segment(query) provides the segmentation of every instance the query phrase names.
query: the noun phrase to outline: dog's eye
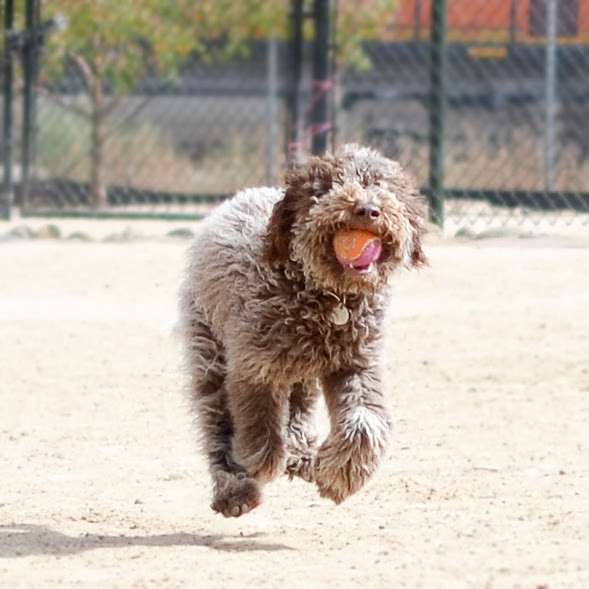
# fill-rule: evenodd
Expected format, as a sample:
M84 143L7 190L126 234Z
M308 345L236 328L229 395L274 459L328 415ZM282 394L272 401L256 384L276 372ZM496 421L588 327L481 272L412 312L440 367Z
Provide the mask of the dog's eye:
M315 196L320 197L328 193L332 189L333 185L331 178L323 177L317 177L313 179L307 184L308 190Z

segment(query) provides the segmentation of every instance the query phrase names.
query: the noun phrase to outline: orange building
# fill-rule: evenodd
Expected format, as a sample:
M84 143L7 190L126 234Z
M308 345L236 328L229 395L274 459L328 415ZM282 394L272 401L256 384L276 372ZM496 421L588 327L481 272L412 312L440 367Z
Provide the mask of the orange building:
M517 43L526 44L536 44L545 42L547 21L546 8L546 0L447 0L448 41L455 42L489 44ZM398 0L398 8L394 19L388 31L386 40L428 40L430 35L431 0ZM558 0L557 19L557 28L559 43L564 44L589 43L589 0Z

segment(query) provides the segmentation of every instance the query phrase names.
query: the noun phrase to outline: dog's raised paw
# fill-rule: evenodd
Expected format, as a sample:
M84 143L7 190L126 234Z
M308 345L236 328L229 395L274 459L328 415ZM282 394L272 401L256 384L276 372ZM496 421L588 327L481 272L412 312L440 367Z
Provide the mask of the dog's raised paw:
M359 490L371 476L377 468L381 452L379 448L375 450L368 441L365 435L357 435L349 439L335 443L331 440L326 441L320 449L315 462L314 479L321 497L327 498L339 504Z
M357 489L351 489L348 477L346 475L345 471L341 471L328 477L324 477L325 473L321 473L319 476L315 475L315 479L320 497L332 500L334 503L339 504L342 502Z
M261 504L261 491L259 485L253 478L245 476L233 476L225 477L216 485L213 500L211 507L215 512L220 513L226 517L239 517L254 509Z

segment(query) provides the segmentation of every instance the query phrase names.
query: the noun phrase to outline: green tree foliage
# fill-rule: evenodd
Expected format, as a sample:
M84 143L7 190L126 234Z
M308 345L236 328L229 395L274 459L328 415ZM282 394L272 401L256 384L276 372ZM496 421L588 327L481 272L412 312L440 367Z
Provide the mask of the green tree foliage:
M62 103L90 122L91 132L91 195L94 206L101 207L107 205L107 191L104 166L104 153L108 132L108 119L124 95L152 69L163 75L170 75L192 53L202 51L207 25L218 34L231 33L231 29L224 29L218 3L213 1L206 3L178 0L174 2L167 0L94 0L90 2L75 0L53 0L44 6L46 17L66 17L68 26L62 31L50 36L45 58L45 70L50 77L58 77L66 66L74 67L82 80L87 100L87 107L74 103ZM208 4L212 10L205 10Z
M43 69L48 77L58 78L67 66L75 68L82 79L88 105L62 101L63 106L72 109L91 123L91 193L93 204L99 208L107 204L106 184L104 178L104 152L108 129L108 119L122 96L130 92L138 81L152 71L164 76L173 75L184 61L194 54L212 59L224 58L245 50L247 39L272 37L283 38L287 37L289 1L285 0L95 0L88 2L77 0L52 0L43 3L44 18L66 17L67 28L49 36ZM393 0L338 0L338 46L342 60L362 63L362 53L358 50L361 40L378 37L392 14ZM221 40L214 54L210 54L210 40Z

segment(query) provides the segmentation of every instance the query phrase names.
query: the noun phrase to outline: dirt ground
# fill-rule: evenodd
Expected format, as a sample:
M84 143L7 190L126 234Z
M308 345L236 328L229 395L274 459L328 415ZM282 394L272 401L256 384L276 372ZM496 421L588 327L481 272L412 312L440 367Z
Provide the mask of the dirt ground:
M509 238L461 242L441 240L428 246L431 268L398 278L386 383L394 413L395 434L389 457L374 480L359 494L337 507L319 498L313 486L281 479L267 488L264 505L242 519L226 520L209 510L209 484L182 393L178 343L173 334L176 298L187 242L83 243L21 240L0 243L0 587L306 587L583 588L589 586L589 248L551 238L521 240Z

